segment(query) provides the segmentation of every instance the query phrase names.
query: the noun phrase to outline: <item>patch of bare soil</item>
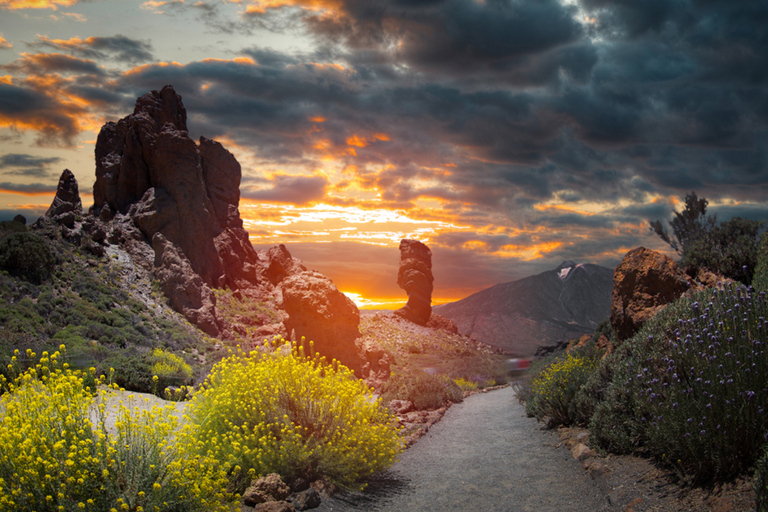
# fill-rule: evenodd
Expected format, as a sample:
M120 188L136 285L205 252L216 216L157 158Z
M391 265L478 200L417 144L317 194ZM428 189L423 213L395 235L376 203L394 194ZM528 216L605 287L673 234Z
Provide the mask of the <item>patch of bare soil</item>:
M634 456L601 456L589 447L588 431L580 428L559 428L558 433L560 441L558 447L562 445L569 449L574 458L580 461L584 469L606 495L612 510L627 512L649 512L653 511L674 512L742 512L755 511L755 495L751 479L738 479L733 482L708 488L695 487L682 484L674 472L658 467L647 459Z

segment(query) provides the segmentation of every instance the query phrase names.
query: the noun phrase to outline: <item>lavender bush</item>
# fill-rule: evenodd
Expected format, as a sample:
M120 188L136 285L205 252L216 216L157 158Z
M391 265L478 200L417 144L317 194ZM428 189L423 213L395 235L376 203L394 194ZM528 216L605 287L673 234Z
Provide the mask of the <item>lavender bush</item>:
M598 407L592 422L597 439L605 447L622 451L642 447L659 459L677 468L686 476L697 482L727 479L743 472L753 465L768 432L768 357L766 353L768 322L768 299L765 292L755 292L751 288L730 286L723 289L706 291L691 299L683 299L663 312L623 347L624 361L614 374L604 402Z

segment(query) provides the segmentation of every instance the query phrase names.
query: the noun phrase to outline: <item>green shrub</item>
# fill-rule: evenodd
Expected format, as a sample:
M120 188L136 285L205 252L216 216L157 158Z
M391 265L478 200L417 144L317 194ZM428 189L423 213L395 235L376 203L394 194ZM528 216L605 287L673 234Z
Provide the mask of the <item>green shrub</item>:
M743 287L729 287L724 290L707 290L690 299L681 299L656 316L615 354L613 376L602 403L598 405L590 426L591 438L606 449L623 452L642 447L658 459L672 465L695 482L728 479L742 473L753 464L768 428L768 389L764 380L768 370L766 351L768 323L768 298L764 292L754 293Z
M386 403L394 399L406 400L411 401L417 410L436 409L450 403L457 403L463 401L463 393L460 387L452 380L444 376L421 372L416 372L405 374L394 373L383 385L381 391L382 400Z
M712 227L707 233L689 242L686 248L682 262L683 266L696 269L705 268L747 285L751 283L757 261L757 255L759 240L758 234L761 222L735 217L728 221Z
M169 409L154 408L140 412L118 404L114 406L117 420L112 431L104 425L109 401L116 402L114 392L103 388L98 390L86 386L86 373L69 369L59 361L65 355L57 351L50 355L44 351L38 364L9 381L0 379L6 390L0 405L3 420L0 425L0 511L35 510L42 512L66 512L124 510L133 512L159 510L170 512L230 510L226 503L231 498L225 494L226 476L211 459L188 454L187 431L179 433L176 418Z
M598 364L594 358L576 356L569 354L564 358L553 363L532 379L526 403L526 413L531 416L535 416L538 420L547 420L548 426L565 425L570 425L576 422L579 415L576 405L576 398L582 387Z
M151 373L157 377L155 394L159 396L164 396L165 389L169 386L178 386L190 384L193 376L192 368L181 357L177 355L159 348L154 348L149 356L149 363L152 364Z
M211 454L230 473L234 488L241 492L254 476L276 472L288 481L301 477L311 479L325 477L342 486L351 486L374 473L390 466L401 449L401 440L392 418L373 398L371 390L346 367L337 364L329 365L321 358L304 356L303 350L288 346L278 347L273 354L266 346L249 354L235 353L219 362L190 402L189 413L197 438L196 446L201 454Z
M752 284L755 289L768 292L768 231L763 233L760 245L757 253L755 273Z
M11 274L19 276L38 284L47 278L55 266L56 260L47 241L43 238L35 234L27 232L16 232L8 235L0 240L0 268L8 270Z
M753 480L753 487L756 493L756 512L768 512L768 449L764 449L762 455L757 462Z

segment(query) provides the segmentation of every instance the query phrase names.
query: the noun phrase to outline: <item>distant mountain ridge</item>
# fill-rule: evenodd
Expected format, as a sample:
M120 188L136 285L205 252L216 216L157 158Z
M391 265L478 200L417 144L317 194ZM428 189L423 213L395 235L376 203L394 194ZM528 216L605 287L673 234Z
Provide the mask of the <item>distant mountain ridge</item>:
M455 302L433 307L433 311L450 319L458 326L460 333L520 356L532 356L538 347L545 346L593 332L599 323L609 317L613 282L613 269L591 264L578 264L572 261L565 261L555 269L515 281L496 285Z

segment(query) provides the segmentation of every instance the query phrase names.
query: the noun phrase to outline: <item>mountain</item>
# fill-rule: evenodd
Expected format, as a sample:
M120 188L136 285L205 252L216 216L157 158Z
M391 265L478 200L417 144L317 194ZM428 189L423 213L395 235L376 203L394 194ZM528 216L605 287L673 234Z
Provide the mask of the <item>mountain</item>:
M460 333L520 356L532 356L538 347L550 345L594 331L598 324L609 317L613 282L613 269L591 264L577 264L571 261L565 261L555 269L515 281L494 286L476 293L458 301L433 307L433 311L452 320L459 328Z

